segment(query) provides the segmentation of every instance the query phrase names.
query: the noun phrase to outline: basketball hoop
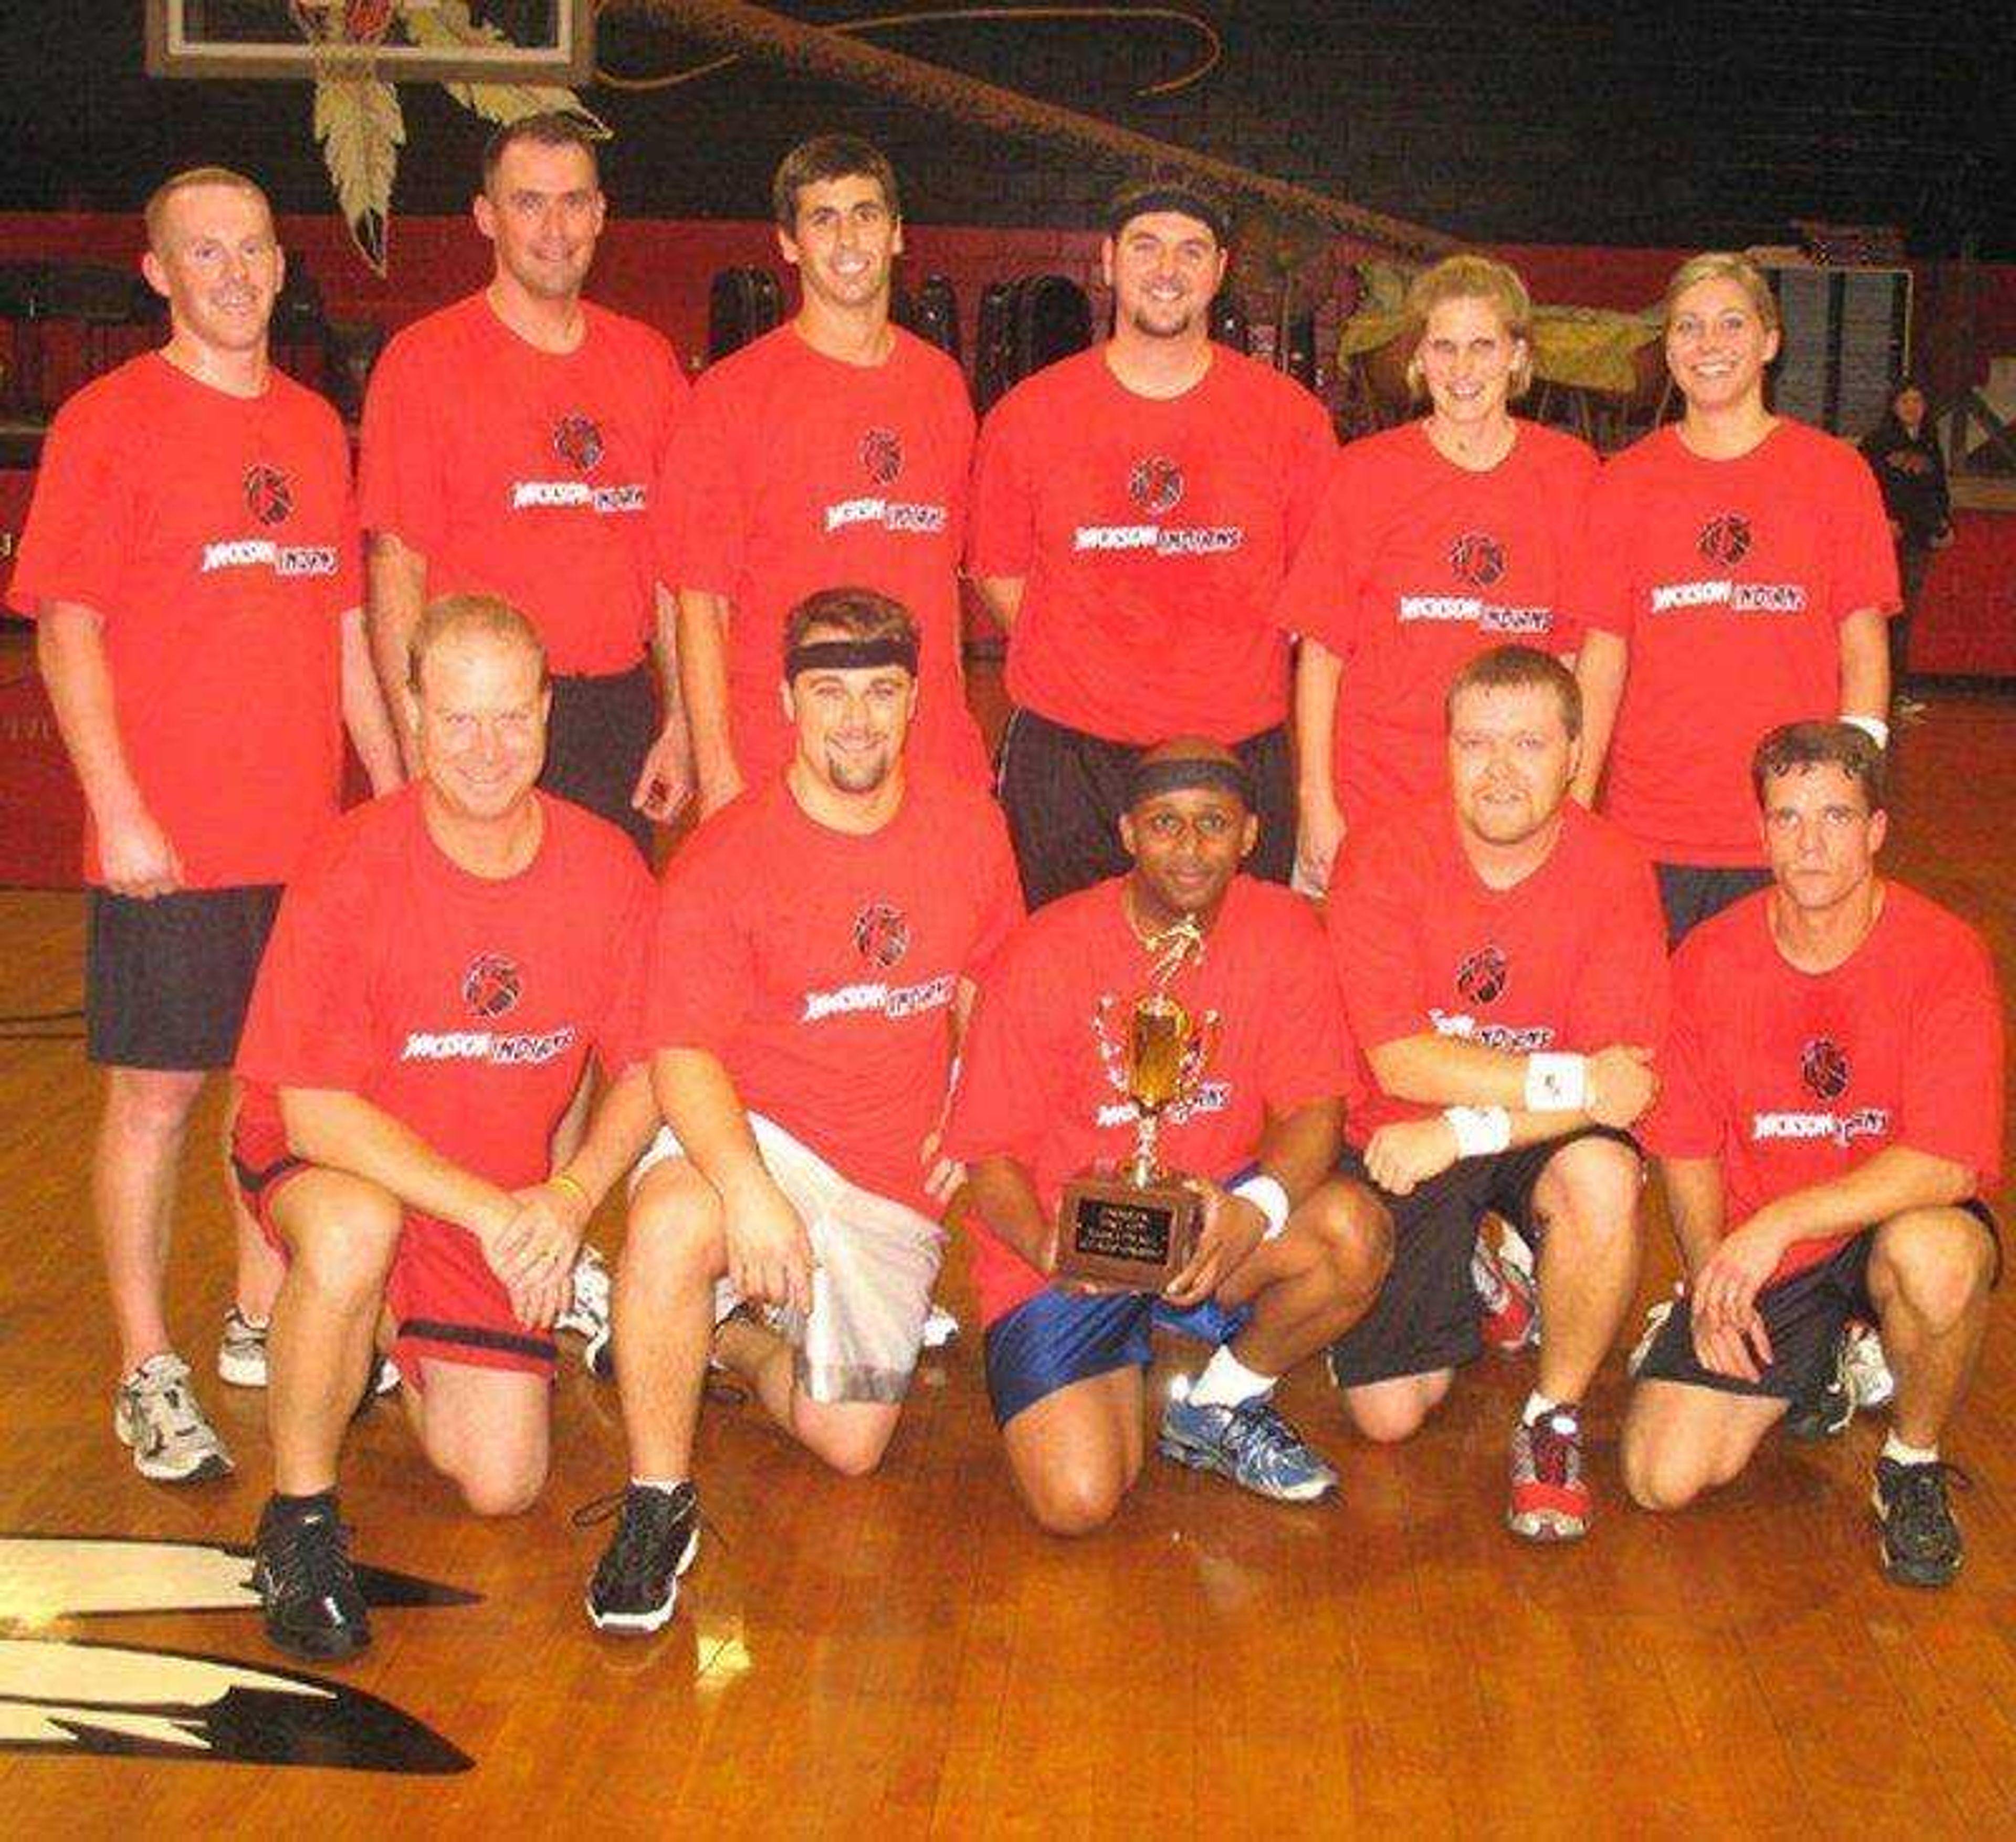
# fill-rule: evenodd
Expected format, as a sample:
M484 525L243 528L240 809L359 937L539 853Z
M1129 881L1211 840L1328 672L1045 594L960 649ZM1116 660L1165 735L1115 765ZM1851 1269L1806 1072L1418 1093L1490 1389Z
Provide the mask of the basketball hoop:
M289 0L289 13L311 45L316 82L369 81L376 76L376 57L399 9L398 0Z

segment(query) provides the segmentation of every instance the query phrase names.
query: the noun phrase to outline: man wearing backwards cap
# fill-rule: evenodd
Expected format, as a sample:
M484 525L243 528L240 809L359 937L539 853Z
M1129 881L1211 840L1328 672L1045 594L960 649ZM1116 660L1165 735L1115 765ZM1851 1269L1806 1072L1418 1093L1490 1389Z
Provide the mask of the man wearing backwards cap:
M1006 685L1017 707L1002 752L999 777L1027 898L1032 907L1127 869L1116 823L1126 804L1129 767L1141 748L1168 735L1200 734L1232 748L1251 777L1260 826L1255 873L1286 882L1293 862L1294 822L1287 734L1287 642L1265 617L1326 477L1334 443L1322 406L1296 383L1208 340L1208 309L1226 268L1226 223L1219 205L1180 181L1127 187L1114 200L1101 258L1116 310L1111 340L1027 379L994 408L981 432L967 563L987 603L1010 632Z
M615 1295L615 1355L632 1467L617 1528L589 1588L589 1615L606 1631L650 1632L668 1620L698 1538L692 1446L709 1356L749 1387L782 1429L837 1469L855 1475L873 1470L891 1436L920 1346L944 1239L933 1218L961 1177L938 1153L951 1064L975 970L1020 918L1013 861L1000 814L986 795L905 763L902 750L916 703L919 630L901 605L865 588L815 593L792 610L786 627L783 696L796 735L791 763L704 822L668 871L657 922L643 1029L665 1127L639 1165Z
M1298 896L1238 873L1259 833L1246 772L1233 750L1190 739L1150 750L1134 767L1119 831L1131 872L1063 899L1028 920L986 973L947 1143L969 1162L988 1388L1017 1488L1038 1522L1057 1534L1087 1533L1110 1519L1141 1468L1143 1386L1152 1322L1165 1304L1233 1333L1163 1414L1159 1441L1165 1455L1280 1501L1312 1501L1334 1489L1337 1474L1270 1404L1278 1377L1354 1322L1377 1292L1390 1254L1391 1224L1364 1182L1332 1177L1354 1063L1319 923ZM1060 1185L1081 1168L1133 1149L1136 1113L1111 1076L1105 1036L1123 1032L1134 999L1160 986L1197 1019L1215 1011L1220 1023L1193 1091L1162 1114L1160 1147L1205 1199L1197 1252L1161 1297L1053 1283Z

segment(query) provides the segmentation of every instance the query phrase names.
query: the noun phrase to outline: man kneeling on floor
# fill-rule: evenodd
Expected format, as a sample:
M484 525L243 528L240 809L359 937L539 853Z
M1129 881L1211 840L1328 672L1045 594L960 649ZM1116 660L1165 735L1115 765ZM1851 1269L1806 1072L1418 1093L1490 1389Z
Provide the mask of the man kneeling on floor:
M1054 903L1030 919L985 975L948 1142L970 1165L975 1273L985 1322L987 1383L1017 1489L1038 1522L1057 1534L1089 1533L1111 1519L1143 1464L1143 1379L1157 1313L1180 1312L1220 1347L1161 1416L1163 1454L1280 1501L1309 1502L1334 1491L1337 1475L1270 1402L1277 1379L1354 1322L1377 1291L1389 1256L1390 1222L1363 1182L1334 1178L1345 1096L1356 1084L1336 984L1316 915L1298 894L1239 873L1259 829L1247 773L1233 753L1209 741L1181 739L1148 751L1137 765L1119 829L1132 870ZM1137 1113L1125 1080L1125 1048L1136 1000L1157 992L1184 1009L1197 1030L1195 1078L1160 1117L1161 1154L1202 1196L1203 1224L1194 1255L1159 1296L1054 1282L1063 1185L1083 1167L1124 1160L1136 1142Z
M1578 754L1582 710L1575 679L1556 658L1522 645L1481 653L1455 676L1445 698L1450 790L1413 810L1400 809L1347 836L1326 912L1351 1024L1379 1085L1345 1168L1368 1173L1389 1198L1397 1229L1393 1268L1377 1304L1329 1355L1348 1416L1368 1437L1394 1441L1411 1435L1481 1349L1480 1301L1471 1272L1480 1215L1495 1211L1537 1247L1541 1329L1535 1386L1511 1432L1507 1526L1523 1539L1560 1542L1585 1534L1592 1513L1579 1406L1629 1311L1638 1272L1640 1156L1627 1131L1654 1097L1651 1056L1663 1028L1669 987L1663 930L1650 862L1619 830L1567 799Z
M589 1584L587 1611L599 1629L634 1635L662 1627L698 1545L692 1447L710 1358L747 1387L783 1431L840 1472L872 1471L893 1434L922 1340L944 1238L934 1218L960 1175L938 1155L940 1127L971 979L1021 916L1020 894L1004 820L986 793L905 761L904 745L918 698L919 629L901 604L865 588L832 588L808 597L787 618L783 697L796 733L790 763L707 820L674 862L662 890L645 1022L657 1095L668 1124L640 1164L615 1288L614 1350L632 1468L617 1529Z
M408 703L421 773L408 787L346 815L313 849L286 896L258 978L237 1065L246 1091L232 1153L249 1204L289 1265L271 1329L269 1412L275 1486L259 1524L255 1578L272 1641L300 1656L342 1657L370 1639L334 1497L340 1444L370 1369L381 1307L390 1311L408 1408L426 1455L479 1514L516 1513L535 1499L547 1473L553 1326L589 1217L646 1141L656 1116L643 1067L632 1067L653 890L634 849L611 825L534 789L543 757L549 695L544 652L530 623L502 601L473 595L444 598L426 610L411 639ZM611 1081L578 1148L561 1168L552 1168L553 1135L582 1081L592 1049Z
M1673 1510L1735 1477L1791 1402L1823 1379L1849 1319L1878 1324L1896 1382L1892 1429L1875 1465L1872 1498L1885 1573L1901 1584L1944 1585L1960 1567L1963 1542L1949 1506L1939 1444L1974 1372L2000 1254L1995 1222L1980 1197L1997 1183L2003 1125L2003 1010L1989 953L1975 931L1943 908L1875 871L1888 825L1882 749L1856 727L1809 721L1774 730L1759 747L1751 770L1774 883L1695 929L1675 958L1673 1022L1660 1063L1664 1088L1645 1134L1661 1166L1688 1279L1686 1303L1669 1312L1640 1359L1622 1447L1626 1486L1643 1507Z

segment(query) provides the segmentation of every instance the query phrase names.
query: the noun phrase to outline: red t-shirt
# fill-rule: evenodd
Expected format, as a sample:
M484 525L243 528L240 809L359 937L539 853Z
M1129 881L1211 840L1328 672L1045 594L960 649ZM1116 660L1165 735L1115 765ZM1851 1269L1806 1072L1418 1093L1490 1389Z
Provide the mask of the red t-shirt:
M1789 721L1834 718L1841 709L1839 623L1860 610L1896 610L1899 601L1896 563L1879 491L1867 464L1852 446L1795 421L1781 420L1755 449L1735 460L1705 460L1683 446L1676 426L1654 431L1607 464L1592 496L1586 544L1587 624L1622 635L1629 646L1628 678L1607 766L1604 808L1660 862L1713 865L1760 865L1766 862L1748 775L1752 751L1767 730Z
M858 1185L934 1215L923 1186L922 1142L938 1123L947 1093L956 991L999 947L1022 912L1018 883L1002 815L984 792L913 768L897 815L880 831L861 836L827 829L802 811L781 773L737 798L700 827L666 872L653 948L645 1034L653 1046L706 1050L722 1062L745 1108L778 1124Z
M1387 807L1447 794L1444 701L1448 683L1468 660L1494 646L1517 641L1559 653L1575 649L1580 628L1568 611L1596 457L1582 442L1521 420L1509 454L1486 473L1460 469L1436 451L1420 422L1411 422L1345 445L1333 465L1328 485L1273 610L1281 628L1316 638L1342 661L1343 679L1334 726L1333 777L1340 804L1351 824L1360 824Z
M275 371L260 398L241 399L194 380L155 352L98 378L63 404L49 434L9 598L31 616L49 600L84 603L102 617L118 735L146 804L179 854L187 887L208 888L280 883L290 875L304 844L337 811L342 761L340 615L361 603L360 560L345 434L329 403ZM87 820L85 876L103 882L95 832Z
M459 869L432 840L416 784L348 813L318 840L286 894L258 975L236 1066L246 1086L240 1129L252 1142L279 1126L278 1088L342 1090L362 1097L402 1122L445 1158L509 1190L542 1182L549 1170L552 1134L573 1097L591 1048L611 1074L635 1059L653 887L628 842L613 827L568 803L538 795L545 829L534 862L517 876L493 881Z
M1022 382L993 408L981 430L967 564L974 577L1024 579L1026 587L1010 640L1005 685L1014 702L1055 721L1112 741L1143 746L1185 733L1232 743L1283 721L1287 707L1287 645L1268 614L1321 490L1335 447L1323 406L1299 384L1240 354L1214 345L1205 377L1179 398L1158 401L1121 385L1097 347L1052 365Z
M964 1056L947 1149L967 1162L997 1155L1016 1158L1028 1170L1044 1210L1054 1216L1066 1179L1095 1163L1116 1164L1134 1150L1136 1113L1109 1073L1093 1020L1109 995L1108 1034L1124 1044L1132 1002L1147 989L1148 959L1125 912L1118 877L1052 903L1028 919L987 974ZM1217 1011L1220 1031L1204 1063L1197 1098L1163 1114L1157 1153L1170 1167L1219 1181L1253 1157L1269 1114L1283 1115L1319 1099L1341 1095L1354 1105L1361 1094L1328 953L1312 907L1291 891L1240 876L1232 883L1201 958L1188 962L1167 988L1196 1020ZM973 1217L975 1275L984 1321L991 1324L1049 1282Z
M506 328L480 292L410 325L392 339L373 372L365 407L360 464L361 521L368 531L390 533L427 559L427 595L478 591L499 595L534 620L557 675L610 675L634 667L653 630L655 579L650 504L672 424L688 390L672 346L653 329L584 301L585 338L572 354L542 353Z
M1672 1025L1660 1057L1661 1095L1643 1131L1647 1146L1665 1157L1720 1160L1727 1232L1787 1193L1839 1178L1889 1146L1902 1146L1966 1166L1983 1193L2000 1183L2003 1115L2003 1016L1993 965L1980 936L1955 916L1895 881L1885 881L1884 908L1870 934L1845 964L1820 975L1798 971L1784 959L1769 930L1770 890L1759 891L1693 930L1674 958ZM1778 1281L1827 1259L1852 1236L1839 1234L1794 1243L1773 1275Z
M964 698L958 579L974 423L962 373L945 354L899 328L883 365L857 366L819 354L785 324L704 372L671 445L657 502L661 574L668 583L728 596L734 604L727 638L730 738L745 784L754 785L790 760L794 742L779 705L784 622L793 606L815 590L849 585L876 589L902 603L920 628L920 703L907 746L908 758L981 786L988 779L987 755Z
M1509 890L1489 889L1471 868L1446 799L1397 811L1348 833L1325 912L1352 1034L1366 1050L1431 1031L1514 1053L1593 1052L1614 1044L1657 1047L1665 1029L1669 988L1664 927L1651 867L1642 851L1614 826L1569 801L1554 848L1539 868ZM1375 1085L1368 1106L1354 1118L1353 1142L1362 1146L1377 1128L1441 1110L1388 1096Z

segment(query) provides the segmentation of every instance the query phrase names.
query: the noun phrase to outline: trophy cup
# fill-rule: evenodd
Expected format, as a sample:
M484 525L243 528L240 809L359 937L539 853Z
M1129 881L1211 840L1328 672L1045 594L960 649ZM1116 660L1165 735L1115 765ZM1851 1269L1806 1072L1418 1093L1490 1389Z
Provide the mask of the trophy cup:
M1171 1106L1195 1095L1217 1033L1218 1013L1206 1011L1198 1020L1163 989L1136 999L1125 1049L1113 1039L1110 1024L1116 1000L1110 995L1100 998L1092 1023L1114 1091L1132 1102L1136 1117L1136 1150L1115 1171L1100 1166L1077 1174L1063 1188L1055 1274L1061 1280L1096 1282L1145 1292L1161 1292L1193 1256L1201 1221L1202 1200L1182 1178L1159 1164L1156 1149L1161 1116Z

